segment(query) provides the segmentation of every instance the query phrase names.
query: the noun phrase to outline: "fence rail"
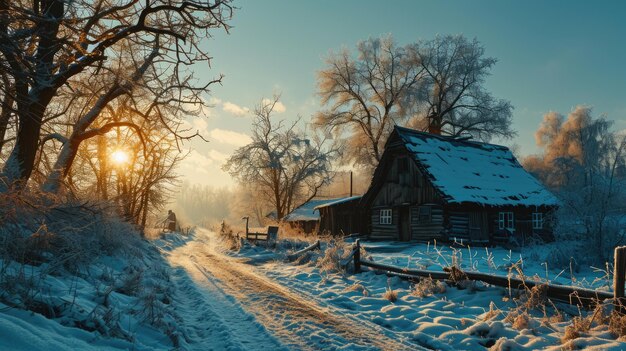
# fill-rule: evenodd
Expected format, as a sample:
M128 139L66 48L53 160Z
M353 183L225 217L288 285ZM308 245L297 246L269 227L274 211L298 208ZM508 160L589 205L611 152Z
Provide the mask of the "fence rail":
M377 263L361 258L360 249L360 242L357 238L351 254L353 260L355 273L359 273L362 266L368 267L374 270L383 271L388 274L399 276L405 279L417 279L428 277L438 280L454 280L452 275L461 273L467 280L481 281L490 285L519 290L529 289L541 285L546 287L547 297L574 305L591 306L596 302L608 299L615 299L620 311L624 312L625 291L626 269L626 246L615 248L614 293L581 288L570 286L553 284L522 279L514 277L494 275L486 273L459 271L460 270L440 271L410 269Z
M317 249L319 250L321 248L321 244L320 240L317 240L316 242L309 246L305 248L291 254L287 256L288 260L292 261L296 260L299 256L309 251L311 251Z

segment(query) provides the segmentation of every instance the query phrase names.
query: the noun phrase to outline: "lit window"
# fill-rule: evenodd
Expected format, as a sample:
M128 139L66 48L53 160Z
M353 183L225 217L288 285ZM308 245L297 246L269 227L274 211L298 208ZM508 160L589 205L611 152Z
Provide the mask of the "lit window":
M392 224L392 210L390 209L381 209L380 212L380 224L384 224L388 225Z
M535 212L536 213L532 213L532 223L533 229L543 229L543 213L539 213Z
M501 229L506 229L510 231L514 231L515 230L514 221L514 216L513 212L499 212L498 225L500 230Z

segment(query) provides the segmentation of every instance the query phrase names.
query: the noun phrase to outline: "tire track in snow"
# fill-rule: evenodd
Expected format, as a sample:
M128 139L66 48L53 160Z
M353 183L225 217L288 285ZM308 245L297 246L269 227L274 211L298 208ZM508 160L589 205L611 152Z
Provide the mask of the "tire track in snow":
M187 256L181 256L182 252L175 251L170 255L173 271L172 277L177 289L176 298L180 307L178 311L184 319L186 328L186 339L190 350L281 350L285 349L254 317L243 310L238 302L229 296L212 280L207 278L202 271L197 269Z
M275 283L251 270L250 267L231 258L217 253L209 248L207 243L196 242L188 244L193 246L191 258L196 268L210 281L215 283L216 278L224 291L234 297L270 331L280 340L291 349L300 350L334 349L385 350L425 350L421 346L397 340L390 337L378 326L368 321L358 321L347 316L335 314L312 301L306 301L302 295L295 294L285 287Z

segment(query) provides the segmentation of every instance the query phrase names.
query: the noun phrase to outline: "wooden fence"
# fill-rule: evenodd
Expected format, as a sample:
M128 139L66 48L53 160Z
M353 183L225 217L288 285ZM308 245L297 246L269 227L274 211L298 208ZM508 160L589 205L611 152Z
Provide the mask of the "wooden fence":
M484 282L490 285L519 290L531 289L536 286L545 286L547 297L574 305L591 306L597 302L614 298L619 312L626 312L625 304L626 260L626 246L618 247L615 250L614 281L614 293L593 290L576 287L539 282L507 276L501 276L479 272L463 271L456 269L449 269L445 271L437 271L402 268L378 263L361 258L360 242L357 238L351 254L354 265L355 274L361 272L361 267L365 266L375 270L382 271L389 275L394 275L406 279L419 279L425 277L431 277L432 279L457 281L460 274L464 279Z

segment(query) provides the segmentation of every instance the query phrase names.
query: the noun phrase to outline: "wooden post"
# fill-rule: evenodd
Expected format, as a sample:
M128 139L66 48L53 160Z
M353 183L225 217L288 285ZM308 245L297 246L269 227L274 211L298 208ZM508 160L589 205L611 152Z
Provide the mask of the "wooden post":
M354 250L354 273L360 273L361 268L360 257L360 240L358 239L357 238L355 243Z
M241 218L244 219L246 223L245 234L246 232L246 237L248 237L249 231L249 217L247 216Z
M626 269L626 246L622 246L620 247L616 247L614 253L614 285L613 287L614 293L615 310L622 314L626 314L626 304L625 306L626 299L624 299L625 295Z

